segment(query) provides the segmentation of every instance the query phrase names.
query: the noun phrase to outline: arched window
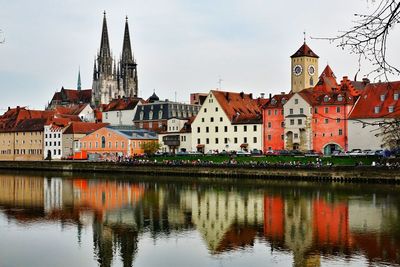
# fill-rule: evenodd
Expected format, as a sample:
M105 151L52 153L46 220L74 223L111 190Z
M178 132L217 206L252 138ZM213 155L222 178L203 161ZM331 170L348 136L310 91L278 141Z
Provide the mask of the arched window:
M162 119L163 113L163 112L161 109L158 113L158 119ZM162 107L162 106L161 105L161 107Z
M343 98L341 94L340 93L337 97L337 99L339 102L343 101Z
M310 86L313 86L314 85L313 78L314 77L310 77Z
M330 96L326 95L324 97L324 102L328 102L329 101L329 97Z
M104 148L105 148L106 144L106 140L104 136L102 136L101 141L102 139L102 143L101 147Z
M140 120L143 120L144 114L144 112L142 110L140 113Z
M152 109L149 113L149 120L152 120L153 118L153 113Z

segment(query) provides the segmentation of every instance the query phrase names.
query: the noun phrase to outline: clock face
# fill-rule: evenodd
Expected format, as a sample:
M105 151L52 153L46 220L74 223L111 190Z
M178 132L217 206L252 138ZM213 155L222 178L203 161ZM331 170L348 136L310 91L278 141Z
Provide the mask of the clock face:
M315 73L315 67L312 65L311 64L308 68L308 72L310 76L313 76Z
M295 65L293 69L293 73L297 76L301 75L302 71L303 71L301 66L299 65Z

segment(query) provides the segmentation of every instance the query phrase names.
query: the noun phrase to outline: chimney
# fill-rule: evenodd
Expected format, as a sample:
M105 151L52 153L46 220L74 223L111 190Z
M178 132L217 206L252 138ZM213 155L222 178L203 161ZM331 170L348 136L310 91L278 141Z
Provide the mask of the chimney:
M244 92L240 92L240 96L243 100L244 96Z
M285 92L281 92L281 95L285 95Z
M272 93L269 93L269 100L273 99L272 98Z
M253 97L251 92L249 95L250 99L254 98Z
M10 111L10 107L8 105L8 111Z
M264 99L265 95L265 93L261 93L260 96L261 99Z
M363 78L362 81L363 84L366 85L370 83L370 80L367 78Z

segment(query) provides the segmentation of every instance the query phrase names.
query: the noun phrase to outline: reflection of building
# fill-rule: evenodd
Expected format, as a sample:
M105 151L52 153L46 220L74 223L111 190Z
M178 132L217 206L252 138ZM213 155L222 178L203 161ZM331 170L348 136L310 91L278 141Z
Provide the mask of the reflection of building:
M198 231L200 231L204 238L210 251L213 253L221 252L241 242L234 242L238 239L248 240L250 235L253 242L255 235L254 229L263 221L263 195L241 195L235 192L225 193L226 192L208 191L200 195L195 190L191 193L191 200L192 220ZM241 234L239 229L245 230ZM248 245L249 243L244 242L243 245ZM223 246L225 243L226 247Z
M42 208L44 203L44 180L39 178L31 178L11 175L7 176L3 175L0 178L0 205L5 205L15 207L23 207L38 208Z

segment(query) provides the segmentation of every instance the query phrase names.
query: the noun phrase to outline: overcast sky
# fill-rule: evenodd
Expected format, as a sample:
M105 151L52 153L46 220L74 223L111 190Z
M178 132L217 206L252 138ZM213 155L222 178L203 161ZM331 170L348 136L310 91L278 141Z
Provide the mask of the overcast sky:
M138 65L139 85L139 96L146 98L155 90L160 97L173 100L176 90L178 101L189 101L190 92L205 92L218 87L218 80L221 76L223 90L251 92L258 96L262 91L267 94L290 90L290 56L302 45L304 29L312 37L334 36L339 30L348 29L355 13L369 13L374 6L369 0L342 0L330 1L312 0L290 1L252 0L101 0L0 0L0 27L6 42L0 46L0 109L18 105L42 109L60 87L76 88L78 69L81 68L83 88L91 88L94 57L99 50L103 12L107 12L108 27L111 47L115 56L119 57L122 46L125 16L129 17L132 44ZM308 39L307 43L319 57L320 73L328 62L339 80L345 74L353 79L358 67L356 57L326 41ZM391 47L400 47L399 31L393 31ZM400 58L397 53L392 62L399 66ZM358 78L370 70L366 64Z

